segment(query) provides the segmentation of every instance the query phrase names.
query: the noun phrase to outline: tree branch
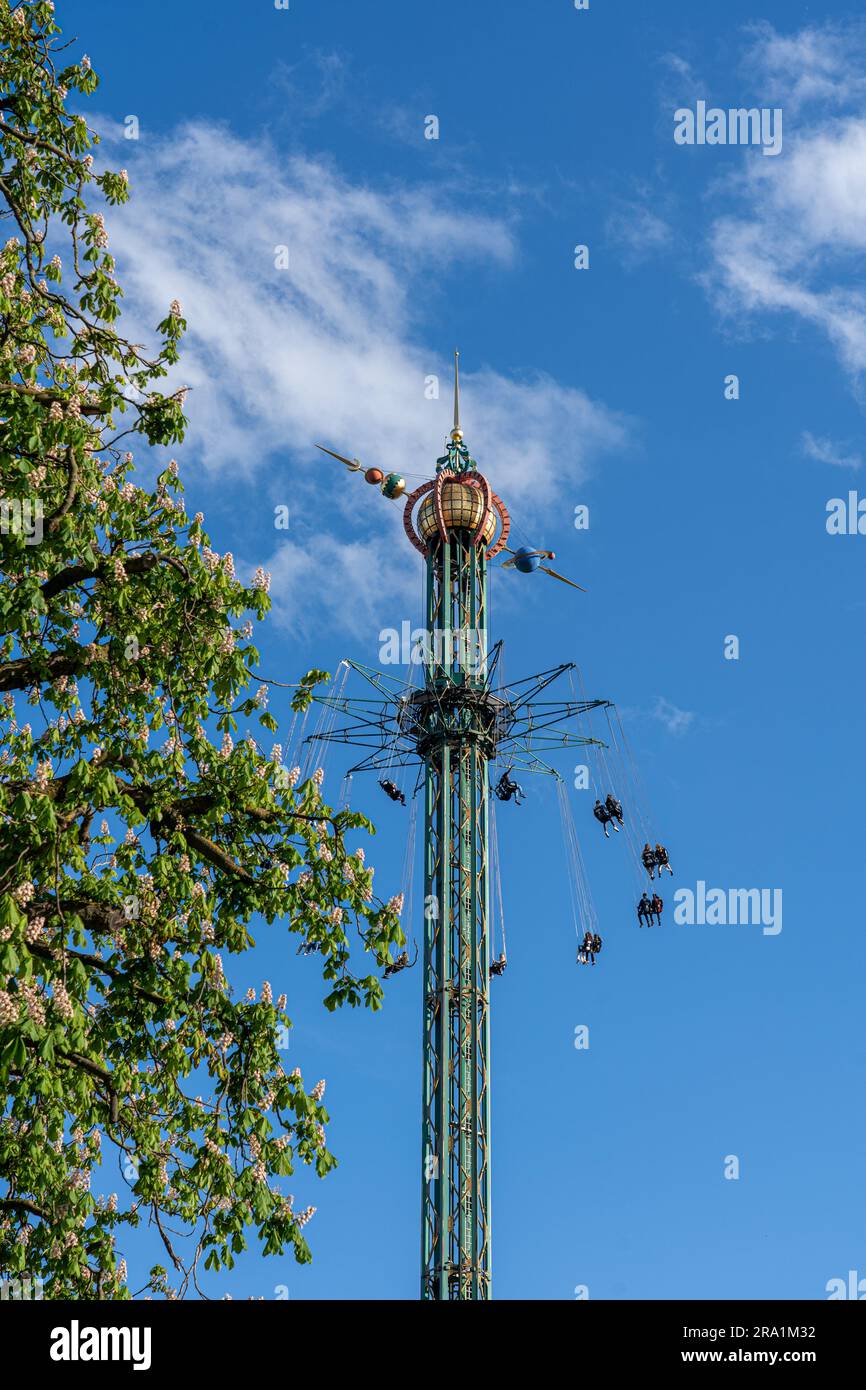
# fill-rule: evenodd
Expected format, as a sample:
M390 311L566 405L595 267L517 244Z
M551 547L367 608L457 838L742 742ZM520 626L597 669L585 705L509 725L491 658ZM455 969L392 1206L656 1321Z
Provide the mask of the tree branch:
M79 676L87 670L88 662L84 647L70 653L52 652L39 657L21 657L0 666L0 691L22 690L63 675Z
M66 451L66 458L69 478L67 492L63 502L60 506L46 521L47 529L52 532L56 531L60 521L71 509L77 495L79 479L78 467L73 447L69 446Z
M13 1198L0 1199L0 1210L21 1210L44 1220L49 1220L49 1214L41 1208L26 1199Z
M77 565L69 567L45 582L41 587L42 594L47 599L68 588L90 579L112 578L112 563L114 559L121 559L127 575L147 574L161 561L174 567L189 582L190 576L186 566L176 557L157 552L131 555L120 552L116 556L106 559L98 566Z
M158 1006L163 1006L166 1002L164 998L141 987L131 977L130 973L112 966L97 956L64 948L63 954L67 957L76 959L100 973L107 974L110 978L129 982L137 994ZM54 962L58 954L53 949L33 943L28 946L30 953L38 958Z
M42 388L27 385L23 383L0 383L0 394L16 394L29 396L48 407L56 401L62 404L68 399L63 394ZM81 414L99 417L105 413L104 407L98 403L81 402L80 407Z

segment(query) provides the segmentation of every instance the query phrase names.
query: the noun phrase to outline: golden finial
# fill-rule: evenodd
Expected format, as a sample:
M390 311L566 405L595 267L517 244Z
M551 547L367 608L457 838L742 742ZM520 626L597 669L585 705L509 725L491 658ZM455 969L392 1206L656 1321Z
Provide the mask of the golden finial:
M454 351L454 425L451 434L452 441L457 442L462 441L463 435L460 425L459 410L459 352L456 348Z

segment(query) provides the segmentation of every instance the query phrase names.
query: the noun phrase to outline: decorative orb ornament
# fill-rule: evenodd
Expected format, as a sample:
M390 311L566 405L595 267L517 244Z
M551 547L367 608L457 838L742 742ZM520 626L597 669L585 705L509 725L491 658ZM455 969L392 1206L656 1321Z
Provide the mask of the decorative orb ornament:
M385 477L381 484L381 489L384 496L390 499L395 499L400 497L405 491L406 484L404 478L400 475L396 473L391 473Z
M474 533L481 521L484 510L484 498L480 488L457 481L446 481L442 488L442 509L444 524L448 530L466 530ZM418 532L426 543L438 534L433 497L428 494L419 508L417 519ZM489 544L496 528L496 518L491 510L482 535L484 542Z
M515 552L513 564L516 569L522 573L531 573L537 571L541 562L541 557L538 552L534 552L525 547L521 547Z
M365 471L364 476L365 480L368 484L375 485L381 484L384 476L381 470L374 468L370 468Z

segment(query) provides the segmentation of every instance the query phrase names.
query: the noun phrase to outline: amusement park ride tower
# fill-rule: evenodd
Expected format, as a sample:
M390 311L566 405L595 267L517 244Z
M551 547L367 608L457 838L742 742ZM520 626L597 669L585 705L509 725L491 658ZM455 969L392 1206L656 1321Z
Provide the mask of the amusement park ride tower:
M558 725L608 701L529 702L571 663L506 686L494 686L501 643L488 652L488 565L507 548L511 517L465 447L459 416L459 380L455 355L455 424L433 477L405 497L405 532L426 563L424 682L414 687L350 662L385 698L379 702L322 696L323 702L359 721L317 736L328 741L365 746L372 751L352 772L422 764L425 814L424 857L422 1181L421 1297L430 1300L481 1300L491 1297L490 1033L491 937L490 766L505 757L508 770L552 772L538 752L594 742ZM401 496L406 485L398 475L372 478L387 496ZM547 552L515 551L517 569L535 570ZM357 471L360 464L335 456Z

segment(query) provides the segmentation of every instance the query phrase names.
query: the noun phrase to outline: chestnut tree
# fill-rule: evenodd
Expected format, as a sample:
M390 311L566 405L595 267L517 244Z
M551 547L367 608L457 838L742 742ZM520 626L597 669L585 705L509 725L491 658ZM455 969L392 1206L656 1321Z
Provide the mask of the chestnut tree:
M269 983L237 999L226 977L228 958L255 949L254 933L283 929L298 935L321 964L328 1008L382 1002L378 973L401 943L398 900L380 901L354 832L373 829L362 815L323 803L320 774L286 766L252 634L269 607L267 575L241 584L230 555L212 550L201 513L188 517L178 465L144 472L133 451L170 450L184 438L184 392L167 386L186 324L176 301L157 328L152 352L123 338L119 325L121 292L105 226L105 209L129 198L128 175L98 167L96 134L67 105L81 106L98 85L89 60L64 43L50 1L0 2L0 365L0 1277L42 1279L47 1298L124 1298L142 1292L178 1298L195 1291L201 1268L228 1268L252 1239L267 1253L311 1258L303 1230L312 1210L296 1211L281 1182L303 1163L324 1176L335 1163L326 1143L322 1082L311 1088L281 1064L281 1032L290 1027L285 997L274 998ZM165 1245L165 1263L137 1273L127 1269L127 1228L150 1222ZM325 673L313 670L293 687L292 708L305 710Z

